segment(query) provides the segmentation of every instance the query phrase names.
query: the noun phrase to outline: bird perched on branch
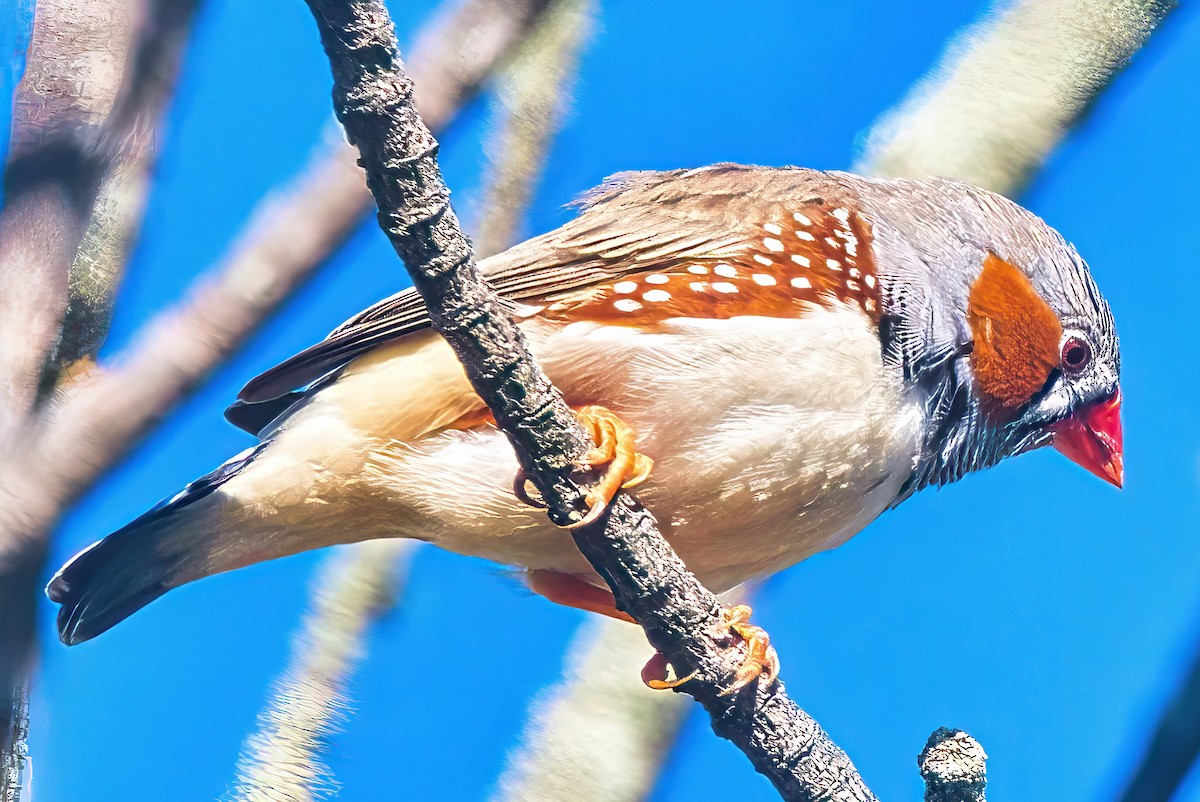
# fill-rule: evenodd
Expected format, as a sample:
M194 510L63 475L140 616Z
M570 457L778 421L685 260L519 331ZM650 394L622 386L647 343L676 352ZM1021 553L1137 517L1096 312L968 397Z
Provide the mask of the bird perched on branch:
M949 483L1010 456L1047 444L1118 487L1122 481L1118 340L1109 308L1076 250L1037 217L998 195L950 180L874 180L843 173L718 165L695 170L617 175L587 197L573 222L482 262L480 268L517 318L540 362L600 444L589 461L606 469L592 496L594 518L620 486L644 481L638 492L690 569L717 592L771 574L844 541L919 489ZM251 381L226 417L261 438L258 444L75 557L49 584L63 642L74 644L101 633L170 589L208 575L330 544L403 536L527 569L530 587L558 602L617 615L611 597L567 535L513 491L518 463L446 344L431 330L420 296L408 289L357 315L319 343ZM753 630L737 611L729 619L739 634Z

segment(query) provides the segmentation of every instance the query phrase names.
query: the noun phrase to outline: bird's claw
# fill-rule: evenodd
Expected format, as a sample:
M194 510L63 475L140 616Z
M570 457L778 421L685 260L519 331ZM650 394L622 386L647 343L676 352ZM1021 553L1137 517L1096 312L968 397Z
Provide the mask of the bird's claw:
M595 404L579 408L576 413L581 424L597 445L581 459L580 468L591 469L606 466L597 482L587 491L588 512L579 520L568 524L565 528L574 529L586 526L598 520L619 490L640 485L650 474L654 465L651 458L636 451L636 431L609 409Z
M736 671L734 683L719 695L732 695L756 680L762 680L769 686L777 679L780 667L777 652L771 644L769 634L760 627L749 623L752 610L748 605L741 604L722 609L722 626L727 628L746 644L746 653L743 661Z
M777 679L779 671L779 659L766 630L749 623L752 610L747 604L721 609L721 626L746 644L745 656L735 673L734 683L718 695L725 696L734 694L758 679L770 685ZM674 689L694 678L697 672L675 679L669 679L669 664L664 654L656 652L641 671L641 678L647 687L657 690Z

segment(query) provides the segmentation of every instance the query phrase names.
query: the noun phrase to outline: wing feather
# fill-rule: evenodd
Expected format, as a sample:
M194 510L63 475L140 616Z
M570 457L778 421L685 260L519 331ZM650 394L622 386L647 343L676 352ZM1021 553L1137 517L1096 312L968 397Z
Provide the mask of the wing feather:
M691 259L724 259L742 253L753 233L745 230L745 220L754 213L786 201L793 207L808 197L821 203L820 191L837 185L830 174L796 168L763 168L716 164L709 168L661 173L628 173L615 176L581 201L585 211L560 229L530 240L480 263L480 270L503 299L519 302L552 301L599 283ZM238 395L244 406L274 401L339 369L364 352L430 326L424 304L414 289L407 289L377 303L345 322L323 340L251 380Z

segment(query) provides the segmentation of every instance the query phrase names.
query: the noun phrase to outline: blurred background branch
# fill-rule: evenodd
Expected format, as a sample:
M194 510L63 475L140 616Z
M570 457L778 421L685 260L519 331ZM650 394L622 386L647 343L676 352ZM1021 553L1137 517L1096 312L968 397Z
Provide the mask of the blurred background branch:
M369 625L388 607L400 603L414 541L372 541L346 546L328 559L326 568L313 586L309 612L283 677L278 683L259 732L252 736L239 769L238 798L248 802L317 799L332 780L322 765L321 755L328 745L329 724L345 714L345 687L352 661L364 656ZM489 137L491 160L487 171L480 251L485 256L504 249L513 242L545 164L546 154L566 110L571 80L578 67L578 53L589 31L591 0L556 0L548 8L494 79L496 131ZM345 598L347 589L390 588L394 588L391 597L376 596L373 603L338 604L333 611L328 600ZM642 652L648 648L636 627L626 626L641 642ZM336 666L336 671L313 671L314 666ZM355 600L365 601L360 590L353 590ZM580 798L586 798L586 788L575 788ZM330 634L314 638L314 628ZM636 671L623 679L635 683Z
M378 539L335 550L313 584L313 598L294 642L288 668L275 686L272 700L260 718L260 731L249 738L239 765L234 799L249 802L306 802L324 797L331 786L331 778L320 757L329 736L344 716L348 681L366 651L365 641L369 625L392 608L403 587L415 542Z
M686 697L649 690L637 680L651 652L639 628L612 619L592 617L580 628L567 651L563 679L542 693L529 712L519 748L510 754L493 802L635 802L649 797L688 710Z
M0 610L0 688L18 688L28 665L35 600L51 531L67 508L226 358L344 242L372 205L351 149L338 139L302 175L261 204L228 255L177 305L152 320L112 366L76 377L22 429L19 459L0 462ZM165 106L174 72L166 55L169 45L183 46L183 25L162 27L163 20L185 23L179 0L158 0L164 13L146 15L146 37L130 64L154 72L126 79L134 88L123 93L137 113L112 114L130 129L108 133L105 142L123 142L121 165L134 172L111 177L111 195L91 217L63 199L62 228L55 234L39 224L27 240L22 227L46 208L26 210L22 185L5 199L15 208L16 223L7 229L0 215L0 303L40 304L19 289L27 284L44 291L54 278L59 308L55 332L37 357L38 373L60 337L71 262L79 264L77 285L94 299L111 298L142 204L136 173L148 168L156 121L147 121L144 109ZM524 35L549 1L467 0L443 12L414 47L413 69L421 71L422 85L418 99L434 126L441 129L479 88L508 48ZM103 14L82 19L99 30L106 22L119 28L108 40L94 32L46 22L58 6L40 2L25 81L46 95L41 52L52 62L86 45L97 48L97 54L70 63L110 79L94 90L85 76L59 83L109 100L82 105L110 110L118 92L112 48L129 40L128 18L103 5ZM6 767L19 760L13 691L0 704L0 750ZM60 150L36 149L19 120L14 126L13 158L26 165L60 158ZM95 349L101 341L109 317L102 303L81 309L80 341ZM94 221L93 238L77 258L75 246ZM8 332L8 342L38 343L22 333ZM36 133L46 128L45 112L34 116ZM74 112L75 106L65 101L49 104ZM38 278L13 272L26 265ZM54 246L39 244L39 236L52 236ZM52 47L41 51L49 30ZM51 199L62 194L51 186Z
M1017 192L1116 74L1124 68L1175 4L1175 0L1017 0L1000 6L983 21L964 32L948 48L939 65L914 87L908 98L873 127L857 171L887 177L951 176L1010 196Z

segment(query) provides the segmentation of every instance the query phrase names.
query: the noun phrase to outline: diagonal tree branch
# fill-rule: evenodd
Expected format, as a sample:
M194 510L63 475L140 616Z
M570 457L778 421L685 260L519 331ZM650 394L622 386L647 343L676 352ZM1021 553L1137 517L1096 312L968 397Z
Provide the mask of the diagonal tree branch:
M343 715L346 683L363 655L367 627L391 609L405 582L409 560L416 546L412 541L376 540L341 549L314 581L314 600L294 643L287 673L277 685L267 710L260 718L261 729L247 741L239 766L234 799L249 802L303 802L322 798L329 770L321 764L320 755L325 740Z
M237 799L252 800L309 800L321 797L332 779L322 761L330 728L345 717L345 693L348 677L364 654L370 624L398 603L406 574L416 542L389 540L348 545L334 554L313 587L303 633L298 637L283 679L279 681L261 721L260 730L249 738L238 766ZM557 128L558 116L544 103L545 87L538 85L536 108L526 108L523 92L514 92L505 105L505 119L520 115L528 124L502 126L509 134L490 173L488 201L482 227L496 233L498 251L507 246L517 221L525 210L544 159L546 146ZM530 70L544 76L549 49L562 61L582 38L585 0L554 0L504 72L506 76ZM500 85L510 88L518 83L501 78ZM573 65L560 64L557 70L564 73ZM511 226L497 225L493 218L500 218ZM393 589L386 599L384 589ZM550 95L557 98L558 87Z
M647 797L660 773L662 763L687 712L683 695L648 691L637 678L650 649L640 629L609 619L585 621L568 647L562 679L533 702L517 748L510 753L493 798L497 802L557 802L561 800L590 800L594 802L637 802ZM498 79L495 105L499 121L486 146L492 160L479 234L475 239L475 252L484 258L516 243L527 205L546 162L548 147L564 113L569 83L577 68L578 50L590 24L595 5L589 0L560 0L524 44Z
M530 712L520 746L509 756L493 802L565 802L572 799L593 802L637 802L647 798L661 771L663 761L688 711L682 696L649 690L636 680L649 652L644 636L636 627L610 619L593 618L581 626L568 650L563 679L539 696Z
M61 320L67 305L69 267L85 228L98 187L120 142L108 134L107 123L116 103L135 29L131 15L116 14L106 6L79 0L44 0L36 5L26 70L15 94L12 135L4 177L4 206L0 216L0 341L6 343L22 343L24 347L0 349L0 440L7 439L36 405L44 365L58 343Z
M477 274L469 244L460 230L436 161L437 143L421 121L412 102L413 87L400 61L390 19L379 0L308 0L334 75L334 107L351 140L359 149L383 227L425 299L433 324L454 348L474 386L514 444L521 464L549 504L551 518L563 524L580 518L585 507L583 491L572 478L573 466L589 445L573 414L530 356L521 333ZM658 533L653 517L624 493L598 524L574 532L578 547L612 587L620 606L642 623L651 642L682 672L696 671L696 678L683 687L710 709L717 732L736 743L789 800L873 799L843 752L786 695L781 684L723 697L720 692L732 682L739 657L722 630L719 601L698 583Z
M950 176L1009 195L1017 192L1102 90L1144 44L1159 23L1176 5L1175 0L1016 0L1001 6L1003 10L959 36L930 76L918 84L902 104L876 124L868 138L865 156L857 170L871 174L899 177Z

